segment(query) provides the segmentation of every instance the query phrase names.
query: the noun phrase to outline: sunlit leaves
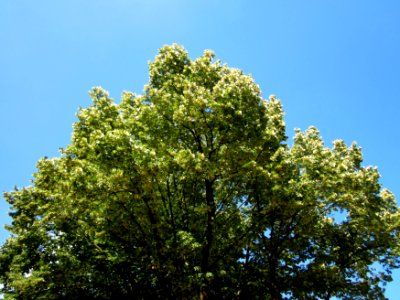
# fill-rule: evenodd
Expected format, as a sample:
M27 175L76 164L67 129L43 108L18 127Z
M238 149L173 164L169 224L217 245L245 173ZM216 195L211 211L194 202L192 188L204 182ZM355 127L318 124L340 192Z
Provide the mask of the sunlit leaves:
M96 86L90 93L94 104L78 111L70 145L61 151L60 158L40 159L31 187L6 193L5 198L11 205L12 224L7 227L12 235L2 248L0 255L0 274L7 296L18 299L158 299L207 299L281 299L285 296L296 299L328 299L332 297L347 299L383 298L383 283L390 280L391 269L399 266L399 239L400 215L394 196L380 185L377 168L362 166L362 150L354 142L350 147L338 139L329 147L325 145L317 129L311 126L304 132L296 130L292 147L287 146L282 105L275 95L263 100L259 87L249 75L220 63L208 49L198 58L192 61L181 45L164 46L149 67L150 79L142 95L124 92L118 104L104 90Z

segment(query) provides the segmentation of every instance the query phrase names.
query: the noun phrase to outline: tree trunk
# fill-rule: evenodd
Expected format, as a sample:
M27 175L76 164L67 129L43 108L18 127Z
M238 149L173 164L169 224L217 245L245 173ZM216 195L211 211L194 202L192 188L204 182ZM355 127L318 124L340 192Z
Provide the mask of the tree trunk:
M277 280L276 272L278 265L277 259L275 253L271 253L269 257L269 289L271 297L272 300L282 300L282 297L278 283L278 278Z
M213 241L214 237L214 229L216 209L215 204L214 198L213 183L211 180L207 179L205 180L206 192L207 216L207 223L204 242L202 252L201 271L204 277L209 270L209 260ZM209 282L205 279L200 289L200 299L204 300L208 299L209 289Z

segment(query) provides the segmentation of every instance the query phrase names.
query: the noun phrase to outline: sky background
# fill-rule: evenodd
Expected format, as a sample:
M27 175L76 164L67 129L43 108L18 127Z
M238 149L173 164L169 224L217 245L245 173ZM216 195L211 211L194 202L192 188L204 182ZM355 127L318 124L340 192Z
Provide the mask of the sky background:
M328 147L334 139L344 139L348 144L355 140L363 148L364 165L379 166L382 185L389 188L400 199L399 175L400 83L400 0L281 0L277 1L201 0L129 0L79 0L57 1L0 0L0 192L28 185L36 163L43 156L59 156L58 149L70 143L72 127L78 107L87 107L92 103L87 93L93 86L103 86L118 103L122 91L127 90L140 94L148 80L148 61L153 60L159 48L165 44L180 43L187 49L191 58L196 58L206 49L214 50L218 59L253 76L262 89L264 98L274 93L282 101L286 114L287 133L290 142L296 127L304 130L311 125L317 126ZM389 299L400 299L400 272L396 271L386 294ZM0 224L9 223L7 203L0 197ZM8 232L0 228L0 245L7 238Z

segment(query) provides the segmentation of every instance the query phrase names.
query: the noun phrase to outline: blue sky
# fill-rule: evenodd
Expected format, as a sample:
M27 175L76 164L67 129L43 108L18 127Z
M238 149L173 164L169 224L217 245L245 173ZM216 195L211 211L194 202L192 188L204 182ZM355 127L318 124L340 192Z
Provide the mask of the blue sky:
M89 89L99 85L110 91L112 97L118 100L123 90L141 93L148 79L147 62L153 59L159 48L165 44L178 43L184 45L193 59L207 49L213 49L219 59L252 75L261 87L264 97L274 93L282 101L285 111L288 136L292 138L294 127L304 129L314 124L320 131L328 146L333 139L344 139L348 144L355 140L363 149L365 165L377 165L382 176L381 183L400 197L399 177L400 161L398 155L400 122L397 116L400 111L400 2L396 0L325 0L236 1L232 0L115 0L55 1L1 0L0 5L0 190L5 191L28 185L37 160L44 156L57 156L59 148L69 143L77 108L90 106ZM387 297L395 300L396 291L400 295L400 272L396 271L394 282L388 286ZM9 222L6 202L0 201L0 223ZM9 235L0 228L0 243Z

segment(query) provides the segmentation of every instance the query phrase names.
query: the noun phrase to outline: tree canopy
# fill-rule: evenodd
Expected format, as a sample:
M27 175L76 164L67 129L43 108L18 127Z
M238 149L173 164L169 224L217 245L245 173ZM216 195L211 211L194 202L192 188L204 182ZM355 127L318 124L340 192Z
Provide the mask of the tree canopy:
M94 103L88 108L79 110L70 143L57 158L44 158L39 161L31 186L5 193L5 198L11 205L12 224L6 227L12 234L2 247L0 254L0 277L5 295L10 299L328 299L384 299L384 284L391 280L391 269L399 267L400 214L393 194L380 186L377 168L362 166L362 149L355 144L348 146L341 140L334 141L332 147L326 147L315 126L304 131L296 130L292 145L287 143L282 105L273 95L263 100L259 87L249 75L220 63L209 50L193 61L180 45L164 46L149 67L150 77L142 95L124 92L120 103L115 103L102 88L94 88L90 93Z

